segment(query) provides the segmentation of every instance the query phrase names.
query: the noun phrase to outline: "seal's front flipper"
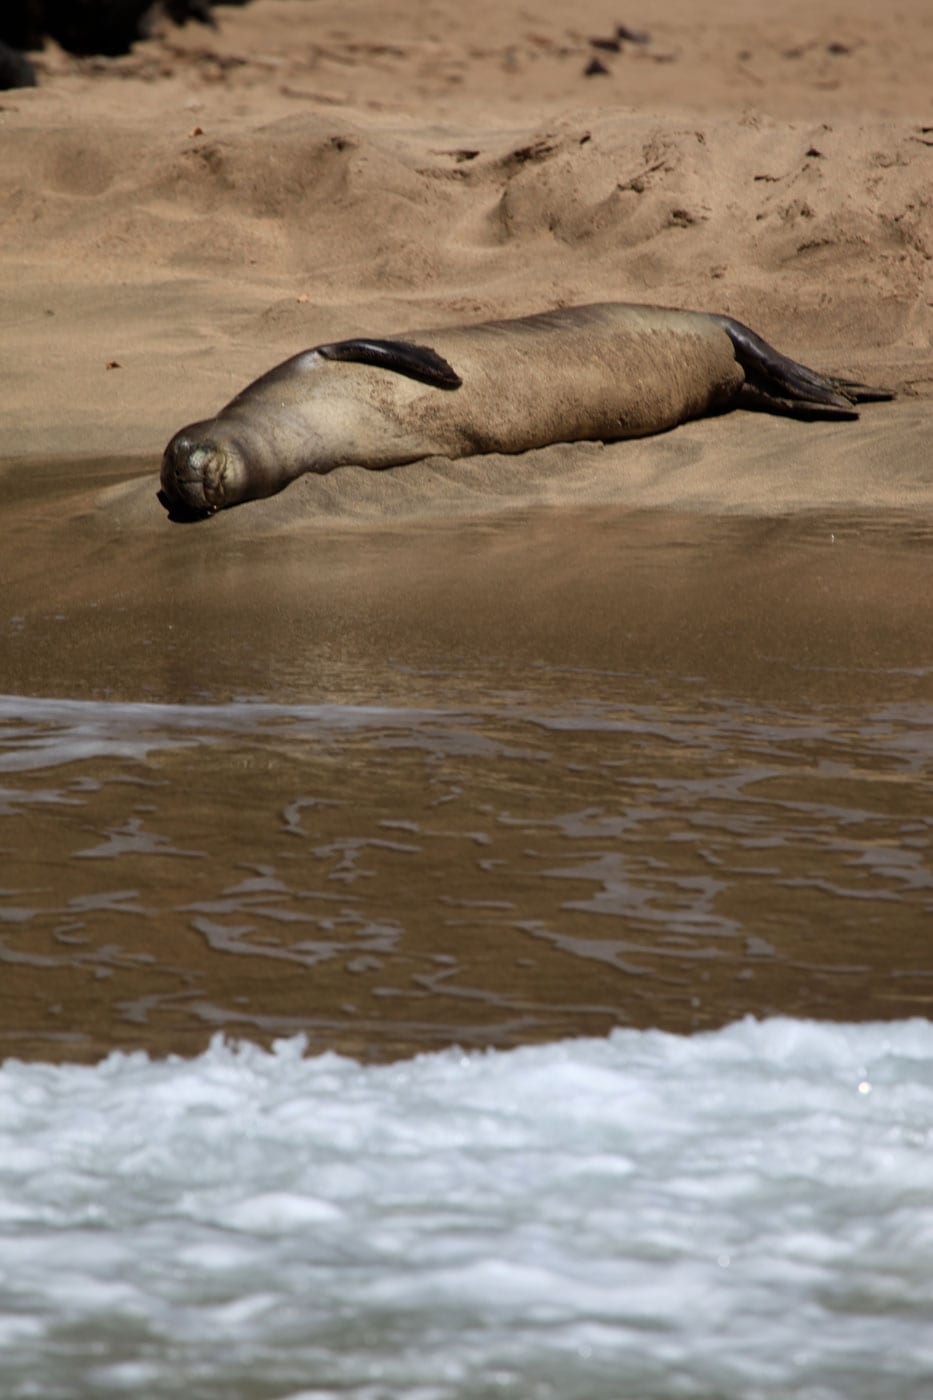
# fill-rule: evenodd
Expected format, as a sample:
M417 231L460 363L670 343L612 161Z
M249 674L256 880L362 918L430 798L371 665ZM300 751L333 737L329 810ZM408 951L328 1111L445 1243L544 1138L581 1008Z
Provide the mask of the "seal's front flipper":
M764 407L771 403L777 411L808 417L858 417L858 412L854 405L860 402L888 400L895 397L893 391L861 384L855 381L821 374L783 355L746 326L730 317L713 314L712 319L723 328L731 340L737 361L743 368L752 397Z
M462 380L446 360L431 348L400 340L352 339L316 347L319 354L330 360L362 363L390 370L444 390L455 390L461 386Z

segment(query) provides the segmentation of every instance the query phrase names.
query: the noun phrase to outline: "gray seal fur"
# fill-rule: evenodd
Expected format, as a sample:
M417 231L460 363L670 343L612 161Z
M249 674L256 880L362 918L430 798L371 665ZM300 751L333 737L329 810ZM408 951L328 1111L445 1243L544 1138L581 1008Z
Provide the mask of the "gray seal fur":
M161 499L176 516L197 516L275 493L306 472L325 473L348 463L378 470L437 455L454 458L484 453L518 453L557 442L624 439L657 433L743 400L794 416L857 418L857 402L894 397L889 391L813 371L781 354L741 323L722 315L618 303L570 307L517 319L415 332L386 339L357 339L321 345L293 356L246 387L213 418L181 429L168 443L161 466Z

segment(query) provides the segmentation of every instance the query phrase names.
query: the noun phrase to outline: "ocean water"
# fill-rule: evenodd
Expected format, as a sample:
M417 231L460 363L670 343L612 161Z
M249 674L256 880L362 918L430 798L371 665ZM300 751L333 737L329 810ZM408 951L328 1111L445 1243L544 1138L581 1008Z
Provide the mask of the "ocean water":
M69 469L11 474L0 588L0 1400L326 1400L928 1400L933 1394L933 1032L933 868L933 554L929 526L912 516L733 521L592 510L393 529L262 534L248 513L201 527L129 534Z
M714 1029L748 1014L855 1021L895 1020L928 1013L933 975L930 941L933 705L920 698L758 704L684 685L661 694L635 679L540 667L524 688L494 689L495 677L482 669L453 697L433 675L409 681L435 691L435 704L146 703L0 696L0 1054L26 1059L98 1061L112 1050L199 1054L216 1031L261 1042L305 1033L312 1051L335 1050L365 1063L456 1045L477 1049L602 1035L617 1026L678 1032Z
M380 1067L331 1054L308 1055L301 1037L279 1041L271 1050L217 1039L195 1059L115 1053L95 1066L7 1063L0 1070L0 1393L9 1400L88 1400L114 1396L319 1400L331 1396L423 1400L609 1400L701 1397L705 1400L920 1400L933 1392L933 1026L921 1019L856 1025L750 1018L696 1037L633 1030L505 1051L442 1050Z

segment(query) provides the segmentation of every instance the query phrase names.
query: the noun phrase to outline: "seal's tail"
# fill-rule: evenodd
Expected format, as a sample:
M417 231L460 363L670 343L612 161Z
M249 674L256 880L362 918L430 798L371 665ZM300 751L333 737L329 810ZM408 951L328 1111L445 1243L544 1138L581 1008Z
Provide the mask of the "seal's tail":
M740 322L723 315L714 315L713 319L726 331L732 343L737 360L745 372L746 384L754 397L767 406L796 416L850 418L858 417L857 403L890 400L896 396L893 391L840 377L822 374L785 356Z

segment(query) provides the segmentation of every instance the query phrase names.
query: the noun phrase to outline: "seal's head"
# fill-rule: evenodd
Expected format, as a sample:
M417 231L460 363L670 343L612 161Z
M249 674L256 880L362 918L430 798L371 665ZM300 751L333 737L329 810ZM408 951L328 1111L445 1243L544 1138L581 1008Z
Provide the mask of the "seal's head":
M192 424L176 433L165 449L161 469L161 484L164 501L170 510L196 515L210 514L223 507L235 504L241 499L240 487L245 473L242 458L235 444L228 439L221 440L214 422Z

